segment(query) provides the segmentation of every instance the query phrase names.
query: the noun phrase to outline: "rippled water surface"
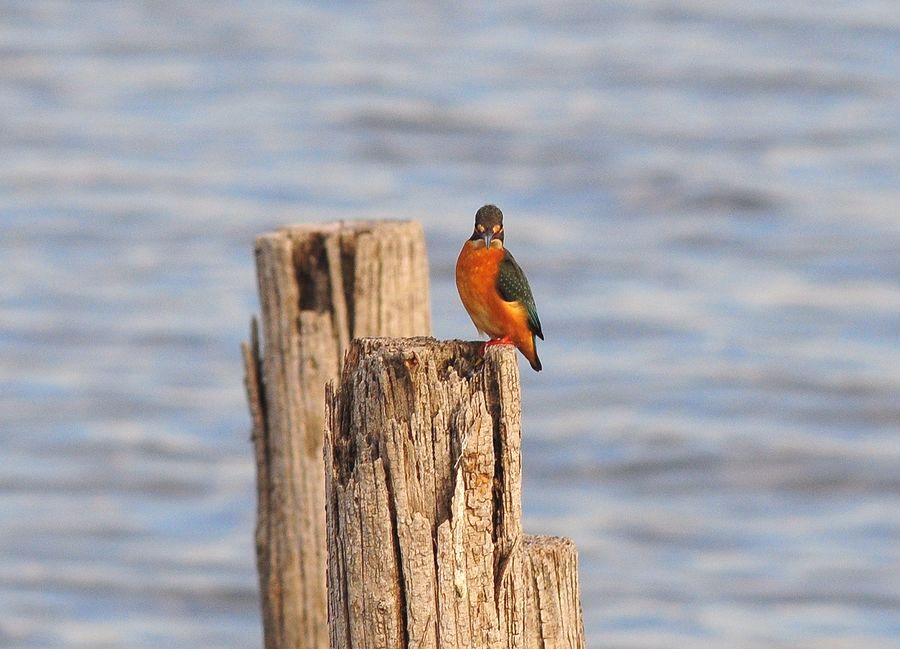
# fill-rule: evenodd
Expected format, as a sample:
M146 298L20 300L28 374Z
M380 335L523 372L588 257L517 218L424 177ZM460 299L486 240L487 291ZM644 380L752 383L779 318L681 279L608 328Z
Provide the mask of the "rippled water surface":
M403 3L340 5L285 2L19 2L0 6L0 647L260 647L261 638L253 557L254 478L238 348L257 305L252 257L253 235L289 222L380 217L420 218L428 234L435 335L475 337L452 286L452 264L479 205L495 201L507 214L507 242L532 280L547 340L540 348L545 371L535 375L523 361L526 527L532 532L569 535L579 544L585 621L590 647L897 647L900 636L900 61L900 13L894 0L839 2L636 1L593 3L477 3L427 7Z

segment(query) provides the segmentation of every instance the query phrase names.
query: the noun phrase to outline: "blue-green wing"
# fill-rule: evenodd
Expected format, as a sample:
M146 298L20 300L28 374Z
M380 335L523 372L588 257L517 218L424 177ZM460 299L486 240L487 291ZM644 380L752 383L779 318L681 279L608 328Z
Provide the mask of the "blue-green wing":
M535 335L544 340L541 325L530 286L524 273L508 249L500 265L497 284L500 293L504 300L521 303L527 311L529 328Z

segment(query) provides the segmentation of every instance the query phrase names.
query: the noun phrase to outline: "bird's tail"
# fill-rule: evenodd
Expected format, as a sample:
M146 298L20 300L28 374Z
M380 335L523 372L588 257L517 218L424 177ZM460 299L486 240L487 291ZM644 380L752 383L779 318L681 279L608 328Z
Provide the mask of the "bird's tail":
M523 353L529 361L530 364L533 369L538 372L542 370L542 365L537 353L534 336L532 336L531 341L530 349L523 350Z

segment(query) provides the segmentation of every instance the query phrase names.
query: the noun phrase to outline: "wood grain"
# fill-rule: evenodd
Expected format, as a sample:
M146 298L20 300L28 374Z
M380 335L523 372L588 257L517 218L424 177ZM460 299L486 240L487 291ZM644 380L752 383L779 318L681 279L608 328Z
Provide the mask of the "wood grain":
M326 399L325 446L329 557L328 586L332 649L573 647L583 647L576 572L559 576L554 571L577 570L573 545L564 539L524 540L521 523L521 439L519 374L515 349L505 346L492 347L482 359L480 344L457 341L439 342L428 338L353 340L339 385L329 388Z
M428 269L422 227L416 222L372 221L289 227L257 237L255 249L262 324L260 337L255 319L251 326L251 341L242 347L257 469L258 503L256 546L266 649L325 648L328 643L324 469L322 450L325 383L338 378L344 355L354 337L361 335L406 336L430 334Z

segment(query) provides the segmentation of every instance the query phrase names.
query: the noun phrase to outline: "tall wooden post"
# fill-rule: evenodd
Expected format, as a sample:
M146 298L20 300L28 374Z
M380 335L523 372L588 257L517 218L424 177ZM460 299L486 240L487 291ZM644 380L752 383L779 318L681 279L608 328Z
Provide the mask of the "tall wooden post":
M574 546L566 539L523 537L521 523L520 387L516 352L511 347L493 347L483 359L480 344L416 339L362 339L352 343L338 388L330 387L326 398L325 447L329 559L328 582L331 649L539 649L554 648L580 649L584 644Z
M255 321L251 324L251 340L243 349L257 467L258 503L256 546L266 649L324 649L328 643L324 466L322 449L325 383L337 379L344 354L354 336L424 336L430 333L428 271L422 227L416 222L358 222L354 223L290 227L256 238L256 261L262 316L262 351Z

